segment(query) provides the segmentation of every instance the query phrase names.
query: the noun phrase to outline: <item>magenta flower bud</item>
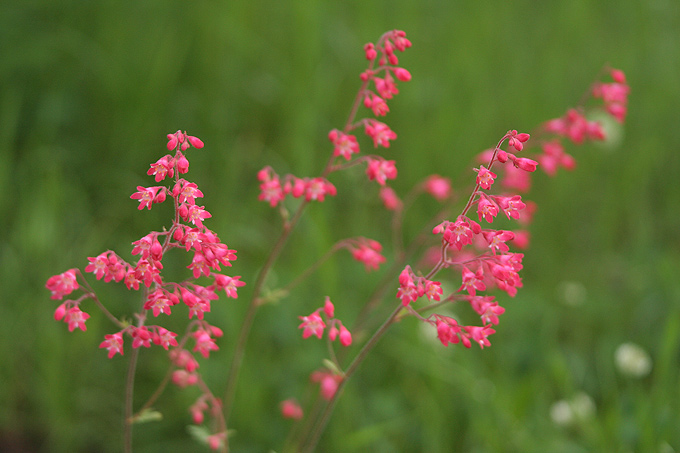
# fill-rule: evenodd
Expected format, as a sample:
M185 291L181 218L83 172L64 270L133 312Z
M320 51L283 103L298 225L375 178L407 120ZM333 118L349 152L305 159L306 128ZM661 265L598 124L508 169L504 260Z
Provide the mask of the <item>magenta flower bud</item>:
M173 134L169 134L167 135L168 139L167 148L170 152L176 148L178 142L177 137Z
M177 167L178 171L180 174L184 174L188 172L189 163L185 156L180 152L177 161Z
M66 311L65 304L60 304L55 311L54 316L55 321L59 321L63 319L65 315Z
M328 317L329 318L333 318L334 316L334 306L329 297L326 297L325 303L323 308L325 313Z
M343 346L347 347L347 346L351 345L352 341L352 337L350 332L342 325L340 327L340 332L339 336L340 342Z
M409 71L403 68L396 68L394 72L397 79L403 82L406 82L411 80L411 75Z
M187 136L187 139L191 145L192 146L197 149L200 149L204 147L204 145L203 141L196 137L192 136Z

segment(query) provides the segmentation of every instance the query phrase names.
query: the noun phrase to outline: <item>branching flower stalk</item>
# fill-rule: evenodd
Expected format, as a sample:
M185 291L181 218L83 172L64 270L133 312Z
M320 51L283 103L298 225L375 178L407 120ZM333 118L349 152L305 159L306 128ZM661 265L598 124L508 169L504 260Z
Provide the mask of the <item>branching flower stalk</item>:
M252 284L252 294L242 322L224 385L224 398L220 401L200 373L200 360L208 359L223 331L205 319L221 292L235 300L245 281L222 273L222 267L231 267L237 253L202 223L213 216L196 201L204 196L196 184L183 178L190 166L185 152L205 147L201 140L182 131L167 135L168 154L155 161L147 172L160 186L140 187L130 198L139 202L140 211L173 199L172 225L149 233L131 244L135 262L128 262L111 249L89 259L84 271L105 282L121 283L140 296L139 308L119 317L96 294L81 271L75 268L48 278L46 285L52 299L60 301L53 318L66 323L70 331L85 330L89 315L81 307L90 299L116 329L100 343L110 359L124 354L124 343L131 341L125 391L123 441L124 451L132 452L132 424L158 417L152 407L169 383L181 388L195 388L200 395L188 410L195 425L193 436L214 450L230 451L230 419L248 341L259 306L285 297L339 250L346 250L370 272L385 264L388 268L349 329L338 316L330 295L320 296L323 303L307 315L299 316L302 338L325 338L329 354L322 367L310 372L310 385L319 386L318 396L306 412L293 397L280 403L281 416L297 421L284 445L285 451L314 451L347 383L393 323L409 317L426 324L445 347L451 344L490 346L489 338L504 311L492 290L514 297L523 284L519 275L524 255L509 250L526 248L529 238L525 229L536 206L520 196L530 188L530 175L539 167L552 177L560 168L573 169L576 161L565 150L565 141L577 145L606 138L602 124L588 119L590 108L603 110L619 123L625 120L629 88L622 71L608 68L610 82L596 82L589 91L590 97L561 117L546 122L530 135L510 129L493 148L480 154L474 187L456 219L447 219L455 203L449 178L431 174L402 199L387 183L397 177L396 162L375 154L361 155L356 131L362 129L375 148L388 148L397 137L387 124L376 119L389 113L388 100L398 93L397 82L408 82L412 75L399 65L397 54L412 46L403 31L393 30L363 48L368 65L343 128L333 130L327 135L334 148L319 177L280 176L268 165L258 172L260 198L282 215L282 230ZM363 237L343 238L283 287L266 288L269 275L309 205L337 195L328 175L366 164L366 177L379 185L379 196L385 209L392 211L393 258L389 264L380 242ZM163 348L169 360L169 369L157 388L136 413L133 406L134 382L141 349L153 345ZM443 204L441 209L408 245L404 244L402 226L406 211L425 193ZM165 278L163 260L174 248L191 254L190 278L176 283ZM461 325L453 315L434 312L446 305L464 306L466 301L481 320L481 325ZM387 294L396 289L396 305L365 342L372 316L382 308ZM184 310L189 319L181 336L161 326L162 320ZM435 277L450 270L447 280L460 279L461 287L447 295ZM520 228L511 230L490 228L501 212ZM291 217L286 206L289 196L300 200ZM353 358L344 367L351 345L361 344ZM357 119L362 103L374 116ZM529 157L517 155L529 148L539 151ZM592 107L585 104L590 98L601 102ZM432 233L439 238L428 250ZM78 290L81 294L73 299L63 299ZM420 299L429 302L417 308ZM407 264L420 256L418 264ZM342 348L336 351L336 339Z

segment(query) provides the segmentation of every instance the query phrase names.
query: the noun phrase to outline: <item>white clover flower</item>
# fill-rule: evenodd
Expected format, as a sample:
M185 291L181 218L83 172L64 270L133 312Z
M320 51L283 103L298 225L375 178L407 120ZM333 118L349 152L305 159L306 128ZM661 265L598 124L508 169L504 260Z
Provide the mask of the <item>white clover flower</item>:
M587 420L593 416L595 412L595 405L591 397L587 394L583 392L579 392L569 400L559 400L552 404L550 411L550 416L554 423L561 426L569 426L578 422L582 422Z
M615 353L615 359L616 365L620 372L625 375L630 377L639 378L646 376L650 373L652 365L652 360L648 353L641 347L633 343L624 343L619 346Z

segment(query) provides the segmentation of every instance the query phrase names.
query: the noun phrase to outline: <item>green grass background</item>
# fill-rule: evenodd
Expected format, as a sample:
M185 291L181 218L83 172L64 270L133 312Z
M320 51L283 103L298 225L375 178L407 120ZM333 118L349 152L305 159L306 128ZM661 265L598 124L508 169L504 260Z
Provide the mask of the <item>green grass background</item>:
M530 196L539 206L532 229L533 244L525 259L524 286L515 299L501 299L507 310L488 349L445 348L426 339L413 319L394 327L347 387L318 451L493 452L680 451L679 347L680 343L679 225L680 4L675 1L407 1L121 1L29 0L0 4L0 288L0 448L8 451L119 452L125 359L108 360L97 345L114 327L91 306L87 332L70 332L51 318L55 306L43 284L50 275L86 265L86 258L111 248L128 257L131 242L168 222L167 206L139 213L129 196L137 185L151 185L147 166L165 153L165 134L181 128L205 140L205 149L190 153L190 180L197 182L213 217L207 225L240 254L230 272L250 282L280 229L274 210L257 201L256 172L265 165L301 176L318 174L330 151L326 132L343 124L365 63L361 46L393 28L404 29L414 45L400 60L414 77L393 101L386 121L400 137L384 155L396 159L400 175L393 185L401 194L432 172L452 177L462 196L472 179L472 156L495 143L507 129L529 130L575 104L605 63L624 70L632 89L627 123L617 144L574 148L578 169L552 179L537 174ZM313 311L329 294L340 317L350 324L377 278L341 254L280 304L260 310L249 347L232 420L234 452L259 452L280 447L290 425L278 417L277 402L291 396L302 397L309 372L319 366L324 351L319 342L301 340L296 316ZM357 171L334 178L340 195L309 209L274 273L273 283L285 283L340 238L362 234L388 243L387 215L375 199L376 189ZM203 451L185 432L196 390L170 388L156 406L167 418L135 429L136 452ZM227 332L220 351L201 366L209 382L220 388L249 291L246 286L240 299L216 302L210 319ZM639 381L619 375L613 362L616 346L631 341L642 345L653 357L652 373ZM568 428L556 426L548 416L552 403L586 392L597 407L592 418ZM141 405L165 371L166 359L152 349L141 353L136 402ZM138 303L125 289L96 284L113 312L122 316ZM426 199L408 212L406 234L413 237L437 207ZM583 303L574 307L563 302L565 282L582 287Z

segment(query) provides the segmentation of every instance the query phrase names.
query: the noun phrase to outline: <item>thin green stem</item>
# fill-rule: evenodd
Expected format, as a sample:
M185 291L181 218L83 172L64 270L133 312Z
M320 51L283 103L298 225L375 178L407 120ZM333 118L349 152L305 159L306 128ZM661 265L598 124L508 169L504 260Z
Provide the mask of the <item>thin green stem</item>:
M124 431L124 449L125 453L132 453L132 441L133 411L133 399L135 375L139 352L139 348L133 348L130 358L126 380L125 397Z
M265 281L273 265L280 254L295 225L297 224L307 203L303 201L298 208L291 220L284 225L282 232L265 263L259 272L254 285L253 294L240 330L234 354L227 379L224 397L224 413L225 423L227 426L235 395L236 385L242 364L247 342L254 320L257 310L262 303L261 296Z
M335 393L326 406L321 416L316 423L309 437L303 444L302 452L307 453L311 453L315 448L328 422L333 411L334 407L342 392L346 383L362 363L368 354L376 345L391 325L403 307L400 303L394 310L388 318L365 344L351 363L345 372L342 380L339 384Z

